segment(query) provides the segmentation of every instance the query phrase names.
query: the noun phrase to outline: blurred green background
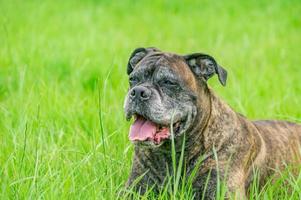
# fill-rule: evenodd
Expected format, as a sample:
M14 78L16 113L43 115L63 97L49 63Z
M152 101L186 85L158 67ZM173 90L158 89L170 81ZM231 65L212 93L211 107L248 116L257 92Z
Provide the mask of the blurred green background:
M125 119L123 113L123 101L128 85L126 71L126 66L129 55L137 47L156 46L162 50L180 53L205 52L215 57L218 62L228 70L228 84L223 88L214 77L208 84L227 102L237 111L252 119L271 118L301 122L301 14L301 0L249 1L129 1L70 1L32 1L0 0L0 181L0 197L17 199L58 198L84 199L88 198L113 199L126 180L129 173L133 148L127 138L129 123Z

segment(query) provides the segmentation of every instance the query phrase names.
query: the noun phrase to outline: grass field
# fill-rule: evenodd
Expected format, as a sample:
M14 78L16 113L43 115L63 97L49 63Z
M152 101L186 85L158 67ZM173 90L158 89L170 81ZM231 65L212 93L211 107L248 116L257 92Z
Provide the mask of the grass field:
M229 72L228 85L224 87L220 86L216 78L209 81L210 86L237 111L252 119L273 118L301 122L301 4L300 0L266 1L168 1L92 1L30 1L0 0L0 199L114 199L126 180L130 171L133 148L127 137L129 125L123 114L123 99L127 91L128 83L126 73L126 66L129 55L134 48L141 46L155 46L161 49L180 53L205 52L214 56ZM301 199L301 176L296 178L285 174L282 179L272 184L268 184L263 191L252 190L251 195L254 199Z

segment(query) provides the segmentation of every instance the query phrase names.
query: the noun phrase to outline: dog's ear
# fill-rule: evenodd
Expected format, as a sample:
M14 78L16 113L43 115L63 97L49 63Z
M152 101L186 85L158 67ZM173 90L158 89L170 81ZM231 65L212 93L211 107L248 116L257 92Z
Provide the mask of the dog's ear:
M152 52L160 51L159 49L152 47L148 47L150 48L138 48L133 51L130 56L127 67L127 74L129 75L133 70L136 65L148 54Z
M194 54L185 55L184 58L186 62L195 75L199 77L203 77L206 81L210 78L215 74L217 74L220 82L224 87L226 84L227 76L227 72L224 68L217 64L215 60L212 56L200 53L192 53Z

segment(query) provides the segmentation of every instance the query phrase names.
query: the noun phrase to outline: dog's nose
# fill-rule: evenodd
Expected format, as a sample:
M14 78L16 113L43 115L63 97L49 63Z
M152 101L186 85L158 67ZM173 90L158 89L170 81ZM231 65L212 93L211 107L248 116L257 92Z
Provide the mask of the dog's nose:
M151 90L143 86L137 86L133 88L130 93L130 97L133 99L135 99L144 100L142 101L149 99L151 95Z

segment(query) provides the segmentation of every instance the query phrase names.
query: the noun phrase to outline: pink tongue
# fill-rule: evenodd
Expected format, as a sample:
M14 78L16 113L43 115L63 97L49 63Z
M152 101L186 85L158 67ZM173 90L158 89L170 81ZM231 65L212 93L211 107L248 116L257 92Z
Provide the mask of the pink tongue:
M151 139L153 139L155 135L157 127L154 123L141 117L138 117L135 122L131 125L129 136L129 139L132 141L138 140L139 141L144 141L150 138Z

